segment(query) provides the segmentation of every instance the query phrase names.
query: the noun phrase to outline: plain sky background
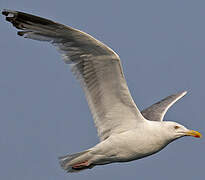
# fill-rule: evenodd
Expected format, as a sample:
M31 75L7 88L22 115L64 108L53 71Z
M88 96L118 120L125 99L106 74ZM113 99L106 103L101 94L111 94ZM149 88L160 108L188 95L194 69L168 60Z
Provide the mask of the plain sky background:
M56 50L46 43L24 39L16 35L16 30L0 16L0 30L1 34L0 45L0 157L0 180L81 180L128 179L145 180L152 179L165 180L182 179L191 180L195 179L202 180L205 176L205 140L189 137L183 138L172 143L159 153L143 159L127 163L101 166L76 174L66 174L59 166L57 157L87 149L98 143L97 133L82 90L70 71L68 66L64 64ZM63 0L59 1L39 0L0 0L0 10L4 8L23 11L48 18L79 29L89 33L109 46L120 55L129 88L136 103L141 110L159 100L171 94L188 89L188 94L170 109L164 119L176 121L191 129L195 129L205 134L205 35L205 0L148 0L118 1L104 0L100 1L92 0Z

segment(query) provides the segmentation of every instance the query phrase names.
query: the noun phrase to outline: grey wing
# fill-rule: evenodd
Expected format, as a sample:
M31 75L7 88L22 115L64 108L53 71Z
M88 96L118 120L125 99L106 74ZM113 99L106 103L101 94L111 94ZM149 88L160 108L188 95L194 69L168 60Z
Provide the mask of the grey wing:
M162 121L164 117L164 116L169 108L177 101L184 96L187 92L185 91L183 92L171 95L154 104L147 108L142 111L141 112L144 117L149 120L156 121Z
M18 35L31 39L50 42L60 51L66 64L70 64L73 72L80 81L85 93L88 104L92 114L101 140L105 139L113 133L119 133L135 127L138 121L144 120L144 119L134 102L131 96L126 83L123 73L119 57L113 50L91 36L81 31L43 18L16 11L5 10L1 13L6 16L6 20L12 23L17 28L23 30L18 32Z

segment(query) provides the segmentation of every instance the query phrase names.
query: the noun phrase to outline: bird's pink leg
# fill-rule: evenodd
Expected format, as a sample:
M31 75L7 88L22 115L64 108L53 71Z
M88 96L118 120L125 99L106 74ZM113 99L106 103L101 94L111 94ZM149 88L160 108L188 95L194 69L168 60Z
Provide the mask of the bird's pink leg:
M84 161L86 162L83 162L76 164L73 166L71 167L75 169L76 169L89 166L89 165L88 161Z

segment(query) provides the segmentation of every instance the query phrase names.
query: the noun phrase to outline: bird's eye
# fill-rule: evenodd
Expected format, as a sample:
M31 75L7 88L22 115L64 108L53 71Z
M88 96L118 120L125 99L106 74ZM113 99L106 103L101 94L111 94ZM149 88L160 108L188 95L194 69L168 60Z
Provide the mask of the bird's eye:
M179 129L181 127L177 126L174 126L174 129Z

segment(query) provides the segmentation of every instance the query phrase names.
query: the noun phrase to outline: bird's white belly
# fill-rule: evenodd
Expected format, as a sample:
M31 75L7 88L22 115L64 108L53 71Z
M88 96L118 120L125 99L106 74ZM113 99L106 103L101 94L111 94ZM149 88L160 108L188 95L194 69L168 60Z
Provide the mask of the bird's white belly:
M98 144L94 149L97 156L96 157L96 162L98 161L103 163L120 162L124 162L139 159L157 152L167 145L165 142L158 138L155 138L153 134L147 135L142 134L144 133L137 132L137 133L133 130L118 134L110 137L106 140Z

